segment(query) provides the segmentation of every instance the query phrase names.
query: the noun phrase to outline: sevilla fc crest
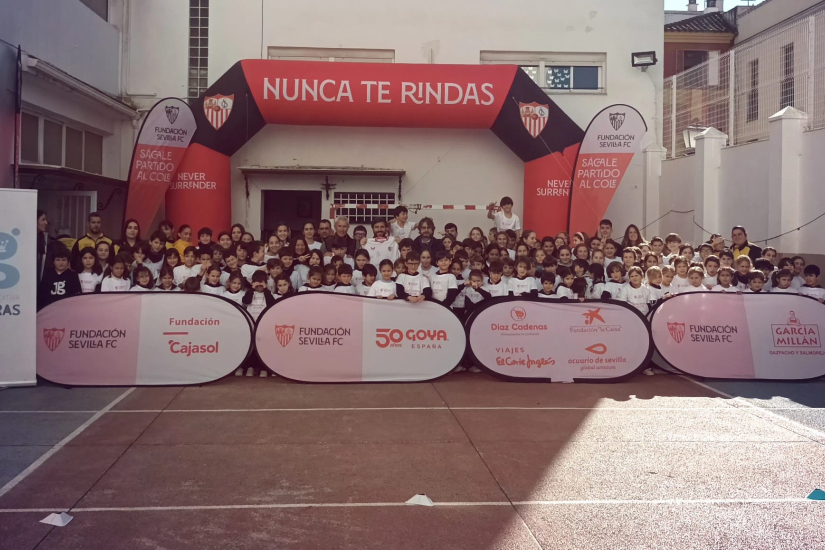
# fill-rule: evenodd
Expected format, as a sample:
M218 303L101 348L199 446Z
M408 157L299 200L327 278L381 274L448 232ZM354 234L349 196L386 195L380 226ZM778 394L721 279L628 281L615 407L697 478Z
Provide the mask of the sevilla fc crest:
M61 343L65 333L65 329L43 329L43 339L45 344L50 351L54 351Z
M291 340L294 333L295 326L275 325L275 334L277 339L279 343L282 347L286 347Z
M668 322L667 324L669 332L672 337L677 343L681 343L685 335L685 323L672 322Z
M179 106L165 106L165 113L169 123L173 125L178 117L179 113Z
M214 96L206 96L204 99L204 110L206 118L215 129L219 130L229 117L231 113L234 101L234 94L226 96L218 94Z
M535 102L527 104L519 102L519 105L522 121L526 129L534 139L538 137L545 127L548 119L549 109L549 105L541 105Z
M626 117L626 113L609 113L609 120L614 130L617 131L620 129L624 122Z

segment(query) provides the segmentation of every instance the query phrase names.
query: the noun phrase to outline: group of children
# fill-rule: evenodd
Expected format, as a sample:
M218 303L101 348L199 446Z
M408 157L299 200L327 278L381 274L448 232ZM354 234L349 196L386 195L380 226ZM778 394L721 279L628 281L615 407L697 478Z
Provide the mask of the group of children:
M820 269L797 256L777 260L777 252L769 246L757 260L710 241L695 249L674 233L646 241L637 227L630 225L620 243L601 234L592 238L583 233L538 238L535 232L521 229L519 217L512 213L513 201L505 196L498 212L488 211L496 226L486 234L475 226L464 240L458 238L456 224L447 224L439 239L431 235L435 225L429 217L412 223L404 206L396 208L392 220L374 220L370 239L364 226L354 227L354 239L333 235L324 240L317 234L315 224L307 221L300 237L292 239L290 228L282 223L266 242L258 241L238 223L213 241L210 228L198 230L198 243L190 243L192 231L188 225L178 228L177 239L171 238L171 222L166 222L145 241L112 255L108 242L81 249L72 259L66 250L54 253L54 270L44 273L39 296L41 307L64 297L82 293L128 291L187 292L219 295L240 304L254 318L278 299L299 292L320 291L418 303L425 300L441 302L462 318L482 301L508 296L579 300L608 298L627 302L645 315L657 301L683 292L797 293L825 302L825 290L819 286ZM410 238L413 230L421 232L417 239Z

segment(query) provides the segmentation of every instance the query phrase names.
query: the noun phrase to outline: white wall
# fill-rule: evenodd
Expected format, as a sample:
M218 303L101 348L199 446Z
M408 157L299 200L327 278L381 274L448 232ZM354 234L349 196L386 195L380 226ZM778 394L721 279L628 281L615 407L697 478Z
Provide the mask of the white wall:
M707 231L722 233L728 239L733 225L745 225L751 240L764 247L763 239L776 236L769 233L769 214L774 207L767 197L777 194L769 179L772 148L778 145L770 140L721 149L720 167L721 181L719 196L719 221ZM802 151L784 151L786 162L800 162L799 224L804 224L825 213L825 196L822 185L822 175L825 171L825 129L802 133ZM660 205L663 213L671 209L688 210L700 207L694 202L695 166L697 155L664 161L662 165ZM825 254L825 216L800 230L798 250L782 250L777 239L769 243L785 255L802 254L810 261L822 261ZM692 214L683 215L671 214L661 221L662 233L677 232L687 241L693 233ZM781 232L791 231L797 228L784 223ZM783 181L780 185L795 184Z
M722 185L720 189L719 205L721 214L720 228L705 228L713 232L718 232L729 238L730 228L736 225L742 225L747 228L749 235L752 239L768 238L768 210L770 206L767 201L768 193L768 166L769 140L724 148L721 152L721 177Z
M523 188L523 164L492 132L484 130L440 130L355 128L269 125L256 135L232 158L233 175L232 220L242 223L256 234L261 228L261 189L298 188L320 190L324 176L303 177L266 175L250 175L250 199L247 207L243 175L236 168L240 166L359 166L405 170L402 195L404 203L436 202L440 204L485 204L506 195L520 198ZM447 221L457 223L461 236L465 236L473 226L481 226L486 232L491 226L485 212L427 211L410 215L416 220L426 215L433 217L437 227L442 228ZM373 191L396 192L398 178L350 177L330 177L330 181L337 184L337 191ZM517 198L514 212L521 216L523 206Z
M107 93L119 94L119 58L120 36L118 31L77 0L0 0L0 38L12 44L21 44L24 51L55 66L77 78Z
M689 156L663 161L660 182L660 216L672 210L684 212L694 209L693 164L695 157ZM689 236L693 234L693 213L682 214L670 213L659 222L661 238L670 233L677 233L684 236L684 240L690 240ZM644 234L649 239L655 235Z
M737 22L738 32L735 43L741 43L766 30L804 11L821 2L821 0L766 0L740 17Z

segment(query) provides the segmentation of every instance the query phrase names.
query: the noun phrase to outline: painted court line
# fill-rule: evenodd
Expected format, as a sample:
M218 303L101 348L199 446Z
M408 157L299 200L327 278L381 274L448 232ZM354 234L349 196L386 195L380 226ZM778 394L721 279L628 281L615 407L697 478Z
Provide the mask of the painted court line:
M498 507L521 506L581 506L604 505L697 505L720 504L762 504L766 503L823 505L819 502L805 498L769 498L743 499L672 499L650 500L632 499L610 500L574 500L538 501L446 502L434 502L435 507ZM369 502L365 503L284 503L262 504L165 506L109 507L79 507L68 510L64 508L34 508L0 509L0 513L25 513L63 511L68 511L72 513L182 511L268 509L342 508L364 508L401 507L408 506L403 502Z
M71 433L55 445L0 489L0 498L7 493L37 469L51 457L71 441L112 408L133 392L136 388L132 387L127 390L87 420Z
M817 410L822 410L819 408L768 408L760 407L751 403L742 397L729 394L686 376L682 375L682 377L708 390L718 394L726 398L742 404L749 408L766 414L778 420L792 425L798 429L816 435L814 437L825 438L825 433L817 429L805 425L797 421L779 415L772 412L772 410L792 410L796 411Z

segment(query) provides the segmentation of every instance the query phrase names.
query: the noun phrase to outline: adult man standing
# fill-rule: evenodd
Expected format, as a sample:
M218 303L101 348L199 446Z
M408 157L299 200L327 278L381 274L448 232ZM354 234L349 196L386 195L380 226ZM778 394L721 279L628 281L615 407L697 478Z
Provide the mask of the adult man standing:
M434 257L437 252L444 249L443 242L432 237L435 229L434 221L430 217L425 217L420 220L418 224L419 235L413 242L413 248L420 253L427 249Z
M741 255L745 255L749 257L754 261L760 258L762 254L762 249L759 247L749 242L747 238L747 233L744 227L739 225L733 227L731 236L733 243L732 251L734 256L734 260L738 258Z
M322 219L318 225L318 234L321 241L325 243L325 247L328 247L326 241L331 238L333 233L331 224L330 220L326 219Z
M347 217L343 216L338 216L335 221L335 232L327 238L324 238L322 230L324 226L323 222L326 221L328 226L329 222L326 220L322 221L319 227L319 234L324 240L326 246L326 250L331 250L332 239L335 239L339 241L346 241L347 245L347 255L353 257L357 248L357 242L348 234L349 228L349 222ZM332 252L327 252L325 256L332 256Z
M76 241L72 249L72 260L74 265L78 259L79 252L87 247L95 248L99 242L104 241L111 245L113 240L103 234L102 227L102 217L98 212L93 212L88 215L88 228L86 234Z

